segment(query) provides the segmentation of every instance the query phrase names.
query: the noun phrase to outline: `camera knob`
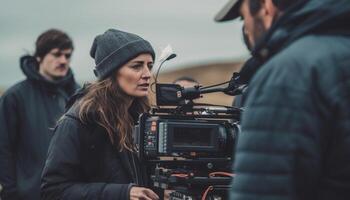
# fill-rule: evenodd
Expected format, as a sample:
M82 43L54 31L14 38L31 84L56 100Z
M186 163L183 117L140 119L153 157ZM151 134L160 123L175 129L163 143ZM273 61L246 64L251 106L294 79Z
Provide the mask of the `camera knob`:
M211 163L208 163L207 166L208 169L211 169L215 166Z

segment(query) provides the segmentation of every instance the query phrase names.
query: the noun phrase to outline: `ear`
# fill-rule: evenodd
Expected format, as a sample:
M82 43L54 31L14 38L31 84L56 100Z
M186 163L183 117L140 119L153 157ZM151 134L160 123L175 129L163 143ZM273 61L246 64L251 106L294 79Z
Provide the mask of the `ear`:
M41 58L40 57L36 57L37 62L40 63L41 62Z
M278 8L277 8L273 2L273 0L261 0L261 2L264 18L264 23L266 28L270 28L276 17L278 16L279 12Z

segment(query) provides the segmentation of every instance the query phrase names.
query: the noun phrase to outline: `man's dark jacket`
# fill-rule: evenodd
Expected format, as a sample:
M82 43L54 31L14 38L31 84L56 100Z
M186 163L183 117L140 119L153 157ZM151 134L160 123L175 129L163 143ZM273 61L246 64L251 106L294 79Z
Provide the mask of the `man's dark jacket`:
M248 200L252 199L267 200L287 200L292 199L305 200L316 199L333 200L350 199L350 0L310 0L298 4L289 10L281 17L267 34L263 41L259 43L253 53L253 59L242 69L243 77L250 81L242 121L242 133L239 137L234 168L236 175L232 185L231 199L238 200Z
M95 200L99 199L104 200L129 200L130 186L137 185L144 186L145 174L135 154L126 150L120 151L117 146L112 144L105 129L100 126L95 122L96 115L90 112L88 122L83 123L79 118L78 109L78 105L76 102L68 111L60 121L55 129L53 138L48 151L48 157L43 172L41 189L42 200ZM72 103L86 92L82 89L71 99L70 103Z
M38 72L38 64L34 57L29 56L25 56L20 59L21 68L27 79L14 85L5 92L0 100L0 183L3 187L3 191L0 195L2 200L36 200L40 199L40 180L42 169L45 163L48 146L52 135L52 128L54 128L57 120L64 112L65 103L78 86L75 82L71 71L62 79L54 82L44 79Z

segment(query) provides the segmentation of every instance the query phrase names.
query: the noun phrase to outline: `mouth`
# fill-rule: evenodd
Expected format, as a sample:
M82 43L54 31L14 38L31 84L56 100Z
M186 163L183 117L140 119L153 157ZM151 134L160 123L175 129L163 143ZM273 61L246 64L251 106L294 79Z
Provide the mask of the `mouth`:
M67 67L63 65L60 65L55 68L60 71L64 71L68 68Z
M146 90L144 89L148 90L149 86L149 84L147 83L143 83L145 84L138 84L138 87L142 89L142 90Z
M140 84L137 86L145 87L149 87L149 84L147 83L143 83L145 84Z

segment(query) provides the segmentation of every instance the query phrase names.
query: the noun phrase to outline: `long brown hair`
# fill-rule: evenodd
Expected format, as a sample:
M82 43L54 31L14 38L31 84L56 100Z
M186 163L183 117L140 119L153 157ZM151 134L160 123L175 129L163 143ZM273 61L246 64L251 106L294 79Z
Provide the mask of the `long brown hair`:
M138 98L134 98L130 107L130 101L133 97L128 96L119 86L115 78L113 76L90 84L86 86L86 93L79 101L79 117L81 121L86 123L91 119L91 115L94 116L94 121L105 129L112 144L117 146L121 152L124 148L133 152L134 147L132 135L134 121L133 117L137 116L141 113L148 111L150 107L147 97ZM117 137L119 141L115 141Z

